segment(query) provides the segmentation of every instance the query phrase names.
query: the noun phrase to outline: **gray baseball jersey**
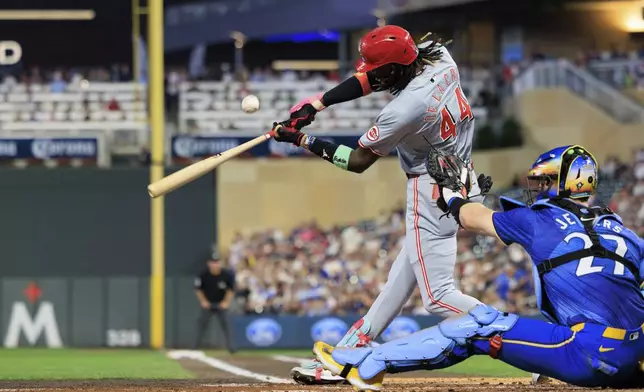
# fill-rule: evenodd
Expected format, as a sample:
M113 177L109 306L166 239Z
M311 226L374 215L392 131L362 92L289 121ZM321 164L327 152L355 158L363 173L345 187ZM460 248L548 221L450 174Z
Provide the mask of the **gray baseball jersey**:
M440 62L425 66L424 70L382 110L373 127L361 137L359 145L381 155L386 155L396 148L402 168L407 174L416 174L407 181L406 233L404 245L390 271L387 283L365 317L371 327L368 336L377 337L398 313L415 287L419 288L425 309L431 313L446 317L466 311L481 302L457 290L453 277L457 248L456 234L458 226L453 217L446 216L437 206L438 190L433 179L426 174L425 159L432 146L444 150L470 161L474 126L474 121L470 105L461 88L458 67L444 47L443 56ZM474 195L480 192L475 180L470 194Z
M431 148L430 143L436 148L458 155L461 159L469 160L471 155L474 121L470 105L461 88L459 72L456 64L447 50L442 47L443 55L441 60L434 64L425 66L423 72L412 80L379 114L374 125L359 139L359 145L364 148L368 148L378 155L386 156L395 148L398 154L402 168L407 174L421 174L426 173L424 161Z

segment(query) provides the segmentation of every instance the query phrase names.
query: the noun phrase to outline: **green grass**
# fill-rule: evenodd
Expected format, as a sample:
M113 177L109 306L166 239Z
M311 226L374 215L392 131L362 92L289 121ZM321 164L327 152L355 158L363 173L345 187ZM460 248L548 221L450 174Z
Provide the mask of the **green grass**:
M163 352L148 350L116 350L48 349L1 349L0 354L0 380L77 379L125 378L138 379L181 379L192 378L191 374L183 370L177 361L166 359Z
M439 372L454 374L473 376L500 377L528 377L530 374L506 364L498 360L494 360L488 356L474 356L456 365L446 369L439 370Z
M495 360L487 356L474 356L456 365L449 368L435 371L447 374L492 377L526 377L530 375L522 370L517 369L498 360ZM234 354L241 356L256 356L260 355L265 356L282 355L286 356L299 357L306 359L311 357L311 350L268 350L244 350ZM207 351L206 354L210 356L225 356L229 354L225 351Z
M142 350L97 349L92 350L74 349L35 349L0 349L0 380L39 380L44 379L67 380L122 378L137 379L188 379L194 376L184 370L177 361L167 359L162 351ZM501 377L525 377L529 374L486 356L476 356L450 368L437 371L444 374ZM311 358L310 350L244 350L234 355L239 356L265 356L282 355L296 357ZM226 351L207 351L208 356L228 356Z

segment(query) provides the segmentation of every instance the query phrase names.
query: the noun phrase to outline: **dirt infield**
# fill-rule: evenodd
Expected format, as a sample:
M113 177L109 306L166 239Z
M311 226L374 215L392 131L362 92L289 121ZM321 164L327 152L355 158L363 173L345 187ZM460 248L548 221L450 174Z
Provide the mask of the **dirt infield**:
M324 386L316 387L291 384L273 384L249 381L243 382L229 377L228 379L168 380L159 381L153 380L109 380L87 381L50 381L16 382L0 382L0 392L53 391L126 392L139 391L143 392L160 391L195 392L231 392L236 391L259 392L288 392L352 391L351 386ZM434 378L424 379L391 379L386 382L386 391L427 392L440 392L495 391L502 392L531 390L542 392L580 389L561 385L530 386L527 379L448 378Z
M230 392L237 391L260 392L288 392L352 391L351 386L304 386L290 383L288 374L293 364L268 357L240 356L226 356L219 359L238 369L244 369L253 374L247 377L219 369L195 359L178 359L179 363L196 378L191 380L127 380L121 379L77 381L0 381L0 392L53 391L123 392L173 391L182 392ZM493 391L497 392L524 391L544 392L549 391L573 391L582 389L556 382L535 386L530 384L528 378L501 378L461 377L428 372L415 372L404 375L390 376L385 382L385 391L426 392L474 392ZM273 382L265 382L260 378L264 375ZM274 380L286 380L278 383Z

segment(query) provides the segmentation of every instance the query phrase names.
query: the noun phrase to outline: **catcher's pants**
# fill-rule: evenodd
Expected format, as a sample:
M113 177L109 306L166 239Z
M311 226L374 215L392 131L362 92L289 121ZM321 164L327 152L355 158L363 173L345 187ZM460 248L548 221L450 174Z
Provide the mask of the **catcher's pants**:
M445 369L474 355L488 355L527 372L537 373L579 386L589 387L644 388L644 372L642 368L642 358L644 351L644 324L627 330L588 322L577 324L573 326L559 325L541 320L517 316L506 313L495 319L491 318L490 307L482 305L483 309L476 314L488 320L489 324L482 324L469 314L445 321L438 325L382 344L377 349L367 348L335 349L332 354L334 359L343 358L341 363L359 364L358 371L361 376L378 374L381 368L391 374L420 370Z
M373 304L365 317L372 324L368 336L373 339L378 337L398 314L410 297L415 287L419 288L425 309L431 313L444 317L448 317L465 312L481 302L457 290L453 277L456 260L457 246L456 233L459 227L454 219L445 215L437 206L438 188L427 174L416 177L409 178L407 182L406 234L404 245L391 268L386 285ZM470 195L478 195L480 191L478 184L474 182Z
M519 317L518 322L509 330L503 333L498 358L504 362L528 372L541 374L580 386L594 387L601 386L639 388L644 387L644 373L639 362L644 358L644 326L630 330L614 328L587 322L572 327L554 324L540 320ZM479 350L483 353L490 353L490 339L474 341L475 350Z

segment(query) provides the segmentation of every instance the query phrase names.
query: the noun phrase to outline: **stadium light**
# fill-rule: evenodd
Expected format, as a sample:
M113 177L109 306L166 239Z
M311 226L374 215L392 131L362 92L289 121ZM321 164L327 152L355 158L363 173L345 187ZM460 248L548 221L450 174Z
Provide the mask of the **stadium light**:
M644 32L644 19L642 16L638 15L633 15L628 18L627 18L625 22L626 30L629 32L633 33L640 32Z
M242 49L247 41L247 37L242 33L238 31L233 31L230 33L230 37L235 41L234 44L237 49Z
M92 20L95 18L96 14L94 10L0 10L0 20L55 20L59 21L64 20Z

